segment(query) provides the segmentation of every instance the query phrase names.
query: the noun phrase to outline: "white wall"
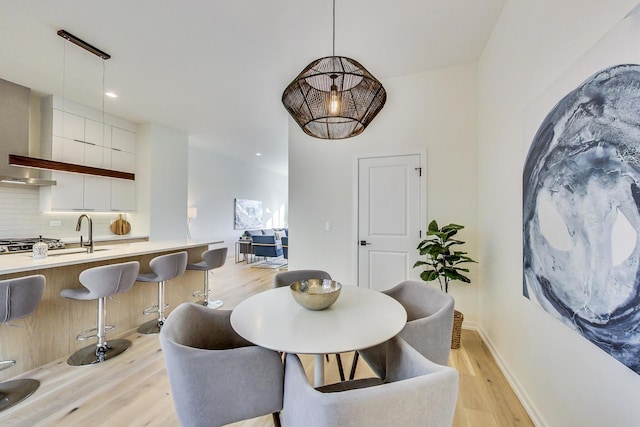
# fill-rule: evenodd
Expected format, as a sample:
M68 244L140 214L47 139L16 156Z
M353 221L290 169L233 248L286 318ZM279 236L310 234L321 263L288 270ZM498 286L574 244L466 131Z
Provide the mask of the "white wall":
M478 65L478 224L482 291L480 295L481 329L539 424L550 426L623 426L640 425L640 414L636 401L640 393L640 377L522 296L522 167L528 145L522 142L526 107L550 86L576 61L631 10L638 0L619 0L606 2L591 0L508 1Z
M144 217L148 218L149 236L150 240L186 239L187 235L186 231L188 188L188 139L186 135L156 124L145 124L140 126L137 151L137 185L138 191L137 198L138 210L134 217L142 229L144 222Z
M151 180L151 162L150 164L152 146L151 137L151 124L147 123L138 127L136 146L136 211L129 214L130 221L132 228L132 234L148 236L150 232Z
M189 148L189 169L188 174L189 188L188 205L197 208L197 217L191 221L190 228L192 237L197 240L209 239L214 240L224 240L224 246L228 247L230 257L235 251L235 243L244 231L234 229L234 199L238 198L262 201L265 215L265 226L269 226L269 221L275 212L282 207L287 213L287 202L288 198L287 177L262 170L244 162L224 157L218 154L195 148Z
M290 118L289 123L289 162L290 244L290 269L315 268L329 271L334 278L347 283L353 280L356 270L353 205L353 159L355 155L427 152L427 217L443 223L456 222L466 226L460 237L468 242L467 249L472 256L477 252L476 199L476 66L471 64L391 79L383 82L388 95L386 106L362 134L353 138L337 141L326 141L308 137ZM472 286L454 283L450 290L456 301L456 307L465 313L465 320L472 324L477 318L477 293L480 288L472 265ZM332 222L332 231L325 231L325 222Z

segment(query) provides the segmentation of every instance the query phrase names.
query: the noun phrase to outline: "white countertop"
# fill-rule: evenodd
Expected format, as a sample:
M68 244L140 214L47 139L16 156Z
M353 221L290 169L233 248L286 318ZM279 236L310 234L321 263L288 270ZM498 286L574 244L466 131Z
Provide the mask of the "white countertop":
M148 239L149 236L145 235L114 235L94 236L94 242L116 241L121 240L129 240L144 239ZM79 235L72 237L66 237L58 238L66 244L70 244L79 243ZM83 238L86 238L86 234L83 234Z
M21 272L25 272L42 269L99 261L122 258L172 250L179 250L208 245L224 243L221 241L170 240L172 241L158 241L129 243L95 246L94 253L88 254L84 248L74 248L54 250L50 250L47 259L32 259L32 252L0 255L0 275Z

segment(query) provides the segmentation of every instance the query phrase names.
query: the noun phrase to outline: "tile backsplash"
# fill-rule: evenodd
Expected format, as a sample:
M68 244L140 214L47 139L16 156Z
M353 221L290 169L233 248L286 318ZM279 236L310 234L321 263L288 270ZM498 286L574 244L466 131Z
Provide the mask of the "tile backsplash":
M43 237L69 239L79 238L81 232L76 232L75 228L78 217L82 212L71 212L67 213L49 212L45 213L39 211L39 187L16 186L10 185L0 185L0 238L19 238L43 236ZM87 212L92 218L94 236L97 238L101 236L114 236L109 229L112 221L118 218L118 213L103 213ZM86 239L87 226L85 221L82 227L82 233ZM52 221L55 224L59 223L61 225L51 225Z

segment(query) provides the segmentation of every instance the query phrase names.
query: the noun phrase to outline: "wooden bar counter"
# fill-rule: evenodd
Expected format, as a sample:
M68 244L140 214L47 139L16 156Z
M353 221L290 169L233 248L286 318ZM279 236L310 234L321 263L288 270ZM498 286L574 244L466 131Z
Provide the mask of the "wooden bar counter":
M222 243L210 241L199 242L185 241L140 242L100 246L96 245L94 253L90 254L80 248L56 250L50 250L47 259L33 260L30 253L20 253L0 256L0 280L37 274L47 277L44 295L39 305L31 316L12 322L16 327L5 324L0 326L0 360L12 359L18 361L15 366L0 372L0 381L10 378L60 358L68 356L83 347L96 342L95 337L85 341L76 341L76 335L82 331L96 327L97 317L97 301L78 301L60 297L59 292L65 288L82 288L77 276L84 270L97 266L132 261L140 261L140 273L150 272L149 261L157 256L187 250L189 263L201 261L201 255L211 244ZM107 324L115 325L116 330L108 334L107 341L130 333L143 323L153 319L156 314L143 316L143 309L157 303L157 284L136 282L131 290L115 296L116 301L109 299L107 303ZM199 301L191 294L202 287L202 272L187 270L183 276L167 282L165 301L169 306L167 313L184 301Z

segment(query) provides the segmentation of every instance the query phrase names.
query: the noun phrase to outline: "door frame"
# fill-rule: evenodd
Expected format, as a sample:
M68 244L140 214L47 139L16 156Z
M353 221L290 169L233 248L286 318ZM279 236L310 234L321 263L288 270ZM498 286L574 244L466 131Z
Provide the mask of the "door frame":
M391 151L387 152L367 153L354 153L352 156L352 234L351 241L353 242L352 253L352 264L351 283L359 286L359 250L358 246L359 236L359 160L364 159L418 155L420 156L420 166L422 170L420 182L420 219L423 240L426 232L427 210L427 175L428 171L427 166L427 148L423 149Z

